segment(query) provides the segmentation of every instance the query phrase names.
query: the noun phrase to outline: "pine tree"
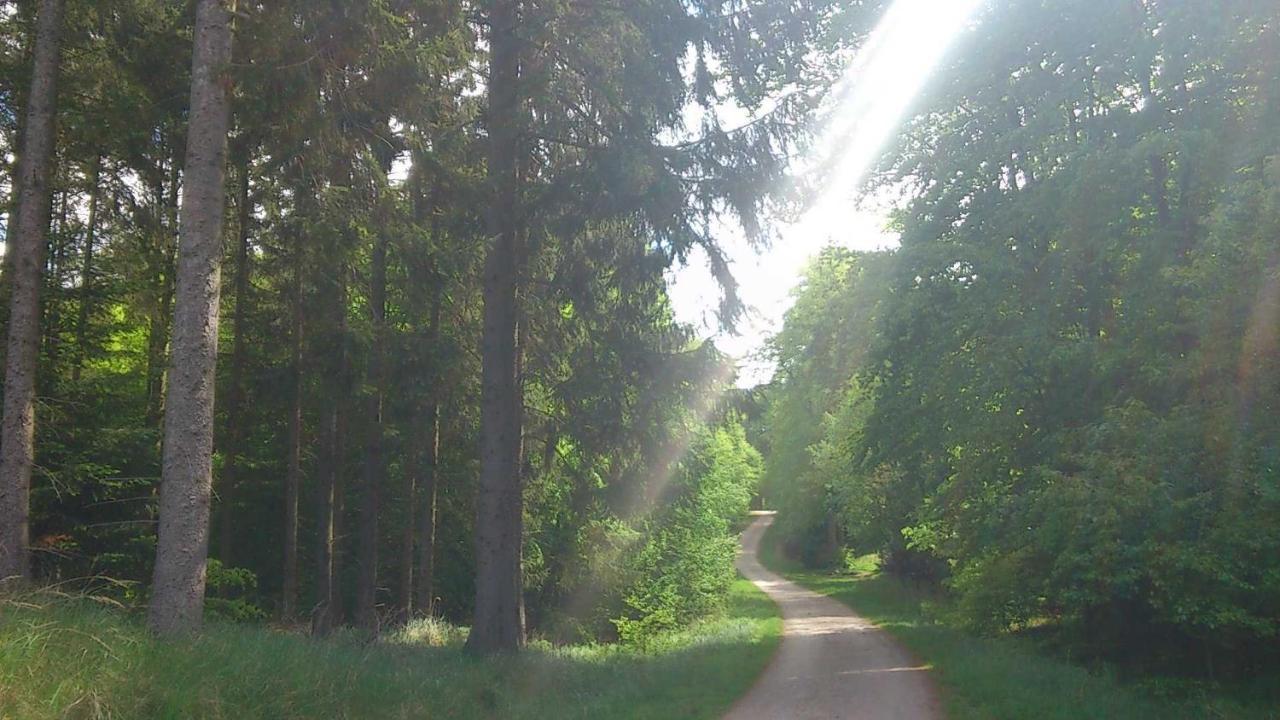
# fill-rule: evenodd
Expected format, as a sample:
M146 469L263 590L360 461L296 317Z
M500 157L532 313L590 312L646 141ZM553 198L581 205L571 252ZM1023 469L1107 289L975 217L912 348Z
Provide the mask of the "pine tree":
M58 78L61 61L62 0L42 0L39 5L31 84L19 158L19 175L14 182L19 192L6 260L10 296L3 408L3 416L0 420L0 580L28 577L30 489L34 458L36 373L40 330L39 289L51 214L50 180L54 152Z
M199 0L197 7L192 68L191 104L178 256L172 361L164 414L164 440L159 512L159 531L151 602L148 616L151 629L164 636L195 631L202 625L212 479L213 413L225 196L225 171L230 114L229 62L231 57L233 0Z

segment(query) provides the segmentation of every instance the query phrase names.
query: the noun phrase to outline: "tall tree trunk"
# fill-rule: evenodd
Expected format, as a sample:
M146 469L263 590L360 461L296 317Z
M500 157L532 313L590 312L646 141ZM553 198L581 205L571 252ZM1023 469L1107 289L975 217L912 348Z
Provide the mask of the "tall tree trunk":
M13 233L9 243L11 291L2 418L0 422L0 583L7 578L26 578L29 574L29 501L34 449L34 405L39 335L41 269L51 213L49 182L55 138L54 126L60 58L62 0L41 0L38 13L35 52L17 185L20 190Z
M396 602L397 622L404 623L412 619L414 612L414 582L416 519L418 499L417 490L419 478L422 472L424 452L422 448L412 448L408 451L409 459L409 468L404 474L404 483L403 494L406 517L400 536L399 579Z
M218 557L225 566L232 566L234 557L234 507L236 491L240 481L240 464L246 420L244 416L244 370L246 363L246 319L250 278L250 226L252 214L248 158L247 153L239 167L240 183L237 213L237 241L235 263L232 352L228 381L226 423L226 458L219 490L219 502Z
M317 604L312 630L322 636L344 619L341 593L343 496L342 475L344 468L347 419L347 401L350 391L350 362L347 343L346 300L346 280L339 280L334 297L334 319L338 332L339 352L334 366L335 386L326 429L326 465L319 476L318 515L319 529L317 555ZM338 269L338 277L344 277L344 269Z
M303 331L302 286L302 244L300 236L295 245L292 271L290 340L291 344L291 404L289 420L288 459L285 481L284 552L281 615L286 620L294 617L296 610L298 574L298 504L301 481L302 405L302 335Z
M433 354L430 369L430 386L423 425L424 436L421 479L418 489L421 505L418 511L417 536L416 611L421 614L434 614L434 566L437 504L439 477L439 455L442 382L438 356L439 332L442 303L442 279L434 276L433 283L430 326L427 341Z
M333 479L332 532L332 591L329 609L329 616L333 624L345 623L347 619L346 598L343 592L342 578L350 571L346 564L349 545L346 533L347 520L346 475L346 441L349 427L350 407L344 404L351 396L348 391L340 401L336 422L336 441L333 449L337 460ZM344 344L343 359L345 377L350 377L351 372L350 359ZM345 384L345 388L350 388L350 384Z
M421 432L421 440L414 450L414 478L416 482L409 495L413 508L409 518L415 521L406 526L402 549L407 557L407 568L402 568L403 597L402 602L410 617L414 612L425 617L433 613L435 535L441 384L438 350L444 277L437 270L435 258L429 257L424 269L422 277L411 276L410 282L430 287L429 318L421 349L428 388L414 425L415 433ZM425 195L420 183L413 196L414 218L419 227L427 226L427 240L434 245L437 237L435 194Z
M82 252L80 273L81 279L76 330L75 353L72 372L72 380L77 384L80 380L85 359L88 327L92 297L92 280L100 188L102 158L99 154L94 159L89 178L89 197L84 245Z
M36 360L42 367L49 368L54 375L58 374L62 325L62 298L65 278L63 276L69 236L67 199L70 193L65 189L53 191L54 205L57 210L52 219L47 238L46 262L43 278L46 291L40 294L42 300L39 304L44 314L38 325L43 331L43 340ZM65 178L58 178L55 170L52 186L66 185Z
M528 339L527 332L528 328L527 321L521 313L522 294L517 286L516 366L516 397L514 403L515 424L518 429L515 457L514 501L508 503L509 523L514 528L513 535L516 549L508 555L509 568L514 580L518 623L522 636L527 631L525 598L523 591L522 561L523 555L523 492L526 482L524 407L523 403L525 382L525 356ZM522 234L517 243L517 258L523 258L526 245ZM524 268L526 264L518 260L518 267Z
M475 550L475 617L467 645L471 651L485 653L513 651L522 647L526 638L521 609L522 578L520 573L522 526L519 459L522 403L517 375L517 299L519 240L517 201L518 175L519 56L517 35L518 0L493 0L490 12L489 140L490 232L493 237L483 274L484 316L481 344L482 365L480 475L476 503Z
M369 377L372 387L368 399L369 436L366 453L359 519L356 624L363 629L377 632L378 620L376 607L377 573L378 518L381 488L385 475L383 400L385 392L385 327L387 238L385 232L380 232L375 242L371 265L370 292L370 312L373 329L373 346L369 366Z
M27 114L19 113L17 119L12 147L15 148L15 161L11 167L10 184L10 193L6 203L8 214L4 238L16 238L18 210L22 195L22 154L26 144ZM15 252L10 244L0 260L0 299L7 317L7 313L11 302L13 269ZM13 104L15 108L30 107L20 87L15 89ZM24 44L24 60L31 55L31 42L29 38Z
M317 491L316 601L313 613L313 634L326 635L336 622L333 611L335 590L334 537L334 512L336 505L335 491L340 457L340 441L338 430L340 419L339 401L335 397L324 418L322 464L318 474Z
M157 552L148 620L153 632L168 635L196 631L202 624L212 473L213 418L223 221L225 201L224 177L230 114L230 85L227 70L232 48L231 9L226 0L198 0L194 39L189 129L185 166L186 180L181 211L172 358L164 418L164 438Z

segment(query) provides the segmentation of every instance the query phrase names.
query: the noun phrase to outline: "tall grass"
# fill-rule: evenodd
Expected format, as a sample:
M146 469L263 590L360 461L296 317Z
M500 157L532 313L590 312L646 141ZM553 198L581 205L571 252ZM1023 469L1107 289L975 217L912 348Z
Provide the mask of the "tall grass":
M1014 636L976 637L950 623L938 597L878 571L872 557L855 558L847 572L833 575L806 571L782 555L772 530L762 543L762 560L768 567L813 590L840 600L896 637L934 671L951 720L1280 720L1280 678L1262 678L1250 686L1225 687L1160 678L1122 679L1105 668L1088 669L1048 652L1028 639Z
M727 614L666 637L642 652L615 646L554 647L538 643L519 656L480 659L461 652L462 632L437 623L419 623L374 644L348 634L322 640L251 626L215 625L191 641L159 642L148 636L137 617L87 601L41 597L0 600L0 719L11 720L54 718L184 719L385 718L716 718L749 687L770 657L780 637L781 623L771 602L750 584L740 580L733 588Z

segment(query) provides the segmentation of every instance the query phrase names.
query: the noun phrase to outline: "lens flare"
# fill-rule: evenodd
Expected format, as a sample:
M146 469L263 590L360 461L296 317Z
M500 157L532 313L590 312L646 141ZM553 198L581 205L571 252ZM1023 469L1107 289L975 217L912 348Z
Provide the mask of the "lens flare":
M718 232L745 302L753 310L735 333L717 332L708 312L720 299L720 286L701 260L692 263L672 274L671 295L678 318L716 335L717 345L743 363L737 383L744 388L769 381L774 371L773 361L759 355L767 337L779 330L793 291L810 259L830 243L867 250L891 246L896 239L886 231L884 211L854 205L860 187L890 138L897 132L915 100L962 33L973 21L985 0L899 0L887 10L862 47L858 49L827 100L814 143L805 155L793 161L794 174L807 186L819 188L801 219L778 230L778 241L762 253L726 222Z
M904 120L908 110L952 45L970 21L984 0L899 0L892 5L848 67L833 94L825 127L812 154L801 166L801 173L817 179L822 191L795 230L797 235L813 237L825 243L845 225L841 220L850 214L849 206L882 150Z

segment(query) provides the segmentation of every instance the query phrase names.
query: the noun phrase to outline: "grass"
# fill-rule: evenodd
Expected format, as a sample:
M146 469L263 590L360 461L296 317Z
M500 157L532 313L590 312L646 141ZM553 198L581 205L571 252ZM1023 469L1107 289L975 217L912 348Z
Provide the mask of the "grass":
M947 613L940 612L936 598L888 575L879 573L873 557L859 558L847 573L833 575L806 571L780 555L777 541L766 535L761 555L765 565L812 590L842 601L895 636L924 662L931 665L951 720L1178 720L1183 719L1280 720L1280 678L1261 678L1253 687L1223 687L1157 678L1123 681L1113 673L1089 669L1052 655L1027 638L1014 636L976 637L947 622Z
M556 648L539 643L517 656L483 659L462 652L461 633L439 624L419 624L371 645L349 635L322 640L251 626L216 625L188 642L159 642L148 636L137 617L83 600L0 601L0 720L59 718L167 719L404 718L625 718L629 719L716 718L749 688L773 654L783 627L773 603L742 579L734 585L726 614L660 640L644 651L601 645Z

